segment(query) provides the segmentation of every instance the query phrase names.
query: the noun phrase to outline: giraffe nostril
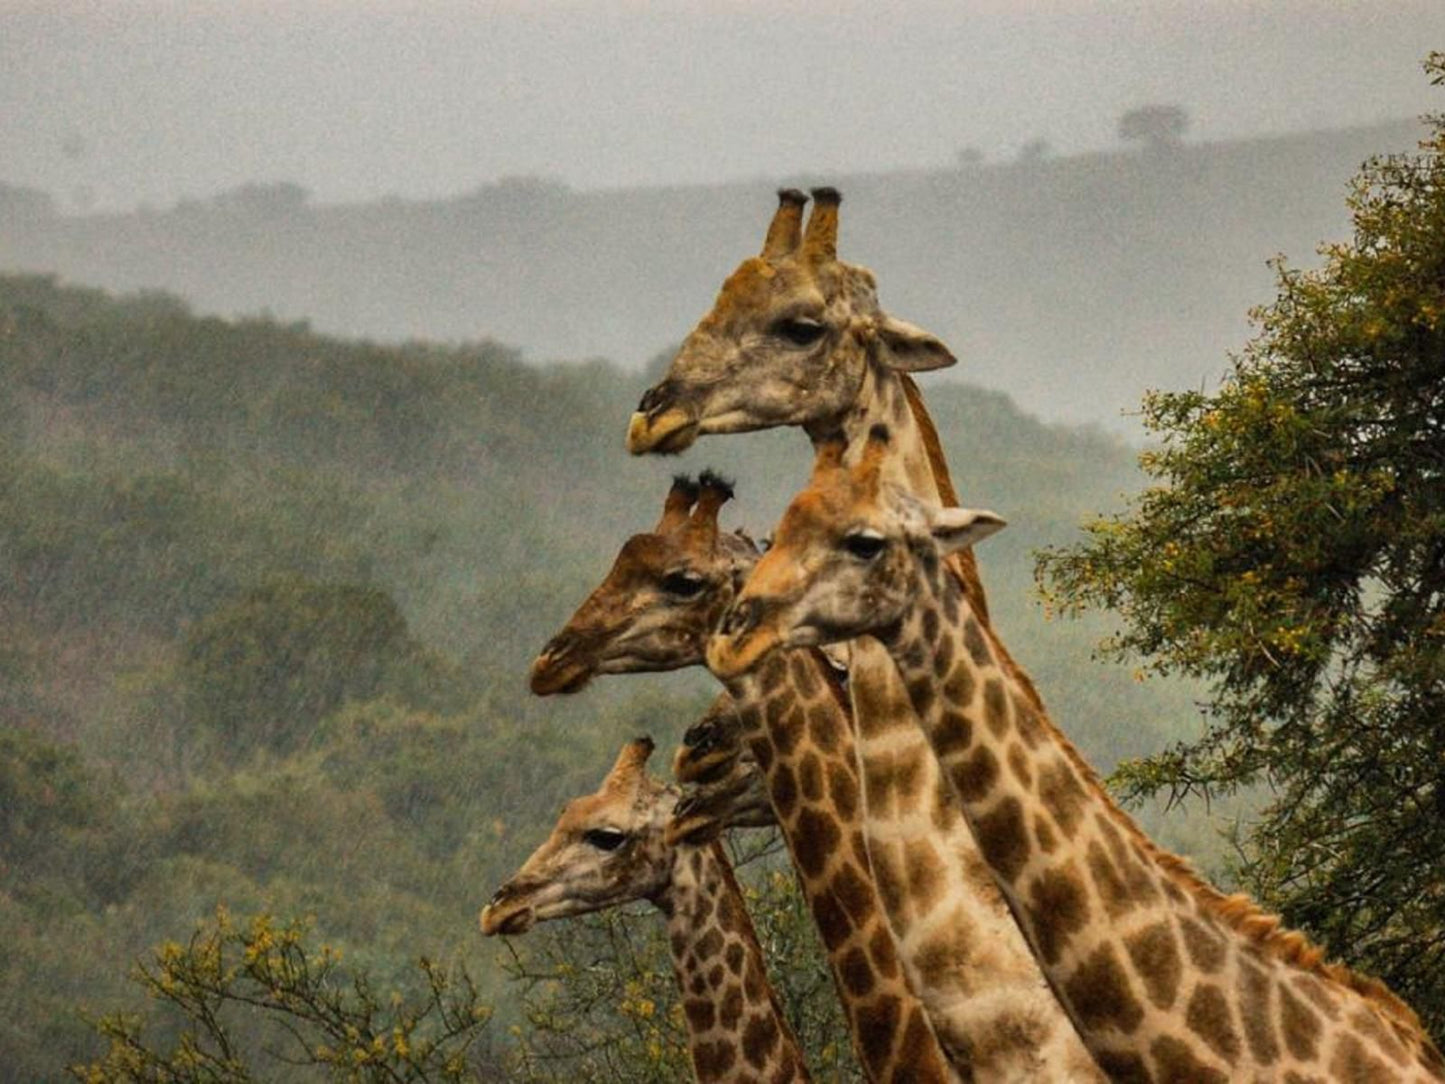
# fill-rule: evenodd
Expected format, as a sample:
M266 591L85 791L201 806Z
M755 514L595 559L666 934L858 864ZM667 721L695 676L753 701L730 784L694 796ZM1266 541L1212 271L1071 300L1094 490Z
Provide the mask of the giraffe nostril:
M651 412L659 403L662 397L658 387L653 387L645 391L640 400L637 408L638 412L645 413Z
M697 754L711 750L717 743L718 736L713 726L706 724L697 724L686 731L683 737L683 746Z
M495 905L503 901L512 894L512 889L510 884L504 884L495 891L489 901L489 905Z
M555 637L543 647L542 656L556 660L561 659L570 654L577 644L577 640L575 636L566 632Z

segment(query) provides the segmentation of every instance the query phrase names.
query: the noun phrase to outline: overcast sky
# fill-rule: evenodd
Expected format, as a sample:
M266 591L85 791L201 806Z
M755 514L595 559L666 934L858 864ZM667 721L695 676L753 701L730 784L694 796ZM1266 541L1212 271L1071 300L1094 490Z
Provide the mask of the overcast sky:
M69 207L160 205L256 181L295 180L326 201L454 195L506 175L539 174L579 187L665 184L943 164L970 145L992 158L1011 158L1023 143L1042 138L1060 153L1112 145L1119 114L1142 103L1182 103L1194 117L1190 139L1206 139L1363 123L1442 108L1418 67L1429 47L1445 48L1445 0L1189 0L1185 2L822 2L818 0L518 3L205 0L0 0L0 182L46 188Z

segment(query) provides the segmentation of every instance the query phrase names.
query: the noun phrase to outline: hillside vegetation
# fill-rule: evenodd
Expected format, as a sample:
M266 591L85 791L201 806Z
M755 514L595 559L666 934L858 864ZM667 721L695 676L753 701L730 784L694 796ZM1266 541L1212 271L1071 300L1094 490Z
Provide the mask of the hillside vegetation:
M623 538L654 523L670 471L715 466L740 482L728 521L763 533L810 465L805 438L793 431L702 444L679 463L629 459L620 446L626 417L646 378L602 363L532 367L498 344L382 346L321 336L296 322L202 318L164 294L119 298L40 277L0 277L0 937L0 1062L15 1079L46 1079L99 1052L101 1042L81 1016L140 1006L129 966L160 941L185 942L217 909L314 917L314 932L372 975L377 991L410 987L415 956L466 964L503 1021L518 1019L525 987L504 978L475 929L478 907L548 829L562 800L595 786L622 739L650 731L667 750L708 701L709 678L695 673L612 681L560 702L531 700L523 681L528 660L606 569ZM964 498L1000 510L1014 525L980 554L998 625L1097 765L1157 749L1195 724L1179 687L1137 683L1087 661L1097 626L1046 624L1028 601L1032 547L1070 541L1077 521L1138 484L1129 448L1096 432L1040 425L997 393L933 381L926 390ZM576 933L537 931L517 947L523 961L553 959ZM1166 837L1197 842L1208 832L1174 814ZM802 964L783 981L817 986L818 964Z

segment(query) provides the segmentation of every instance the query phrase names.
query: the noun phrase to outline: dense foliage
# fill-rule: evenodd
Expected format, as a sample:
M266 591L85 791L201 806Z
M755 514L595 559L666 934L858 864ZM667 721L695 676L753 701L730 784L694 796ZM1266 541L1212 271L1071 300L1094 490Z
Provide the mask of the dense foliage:
M1350 197L1354 239L1322 249L1323 267L1309 272L1280 266L1277 300L1255 313L1260 329L1218 392L1154 393L1145 400L1145 418L1161 445L1141 459L1155 483L1125 513L1093 523L1086 542L1047 554L1040 568L1054 599L1066 608L1114 608L1126 621L1108 645L1115 655L1142 657L1155 670L1196 676L1208 681L1208 727L1200 738L1122 770L1120 778L1134 793L1224 791L1262 784L1269 802L1242 842L1240 874L1251 889L1342 958L1382 977L1421 1011L1437 1035L1445 1033L1445 634L1445 115L1417 154L1374 160L1366 166ZM1445 83L1445 53L1428 63L1435 84Z
M451 976L464 967L495 1016L473 1052L484 1050L511 1074L625 1081L682 1049L660 923L644 910L581 927L541 927L506 950L478 937L476 910L545 833L564 799L593 788L622 740L647 731L665 748L706 708L712 683L699 673L606 681L576 697L539 703L525 693L525 663L606 569L621 539L652 521L674 463L626 459L620 430L646 378L602 364L532 368L496 344L388 347L331 339L294 324L197 318L172 297L116 298L38 277L0 277L0 939L0 1062L15 1079L56 1079L66 1064L128 1066L111 1044L169 1059L196 1026L162 998L145 1027L128 1018L145 1000L131 978L134 960L192 962L216 940L242 956L253 916L274 915L273 930L303 928L306 954L330 945L389 1009L392 990L410 1007L429 1003L422 956ZM1157 748L1164 738L1152 720L1178 715L1179 694L1089 666L1089 629L1041 625L1027 613L1028 546L1069 538L1075 519L1135 481L1128 450L1098 434L1041 426L996 395L957 385L928 391L962 493L1009 513L1012 540L983 554L995 614L1091 755L1102 764ZM750 864L745 877L796 1021L819 1068L845 1074L852 1055L839 1033L815 939L775 858ZM792 432L704 443L681 469L713 465L740 480L730 519L763 531L809 468L804 438ZM242 1006L217 1016L256 1080L300 1074L266 1061L267 1034ZM1172 822L1175 838L1207 838L1202 822ZM238 971L225 997L261 989ZM235 918L225 932L214 926L219 903ZM589 962L577 975L537 976Z

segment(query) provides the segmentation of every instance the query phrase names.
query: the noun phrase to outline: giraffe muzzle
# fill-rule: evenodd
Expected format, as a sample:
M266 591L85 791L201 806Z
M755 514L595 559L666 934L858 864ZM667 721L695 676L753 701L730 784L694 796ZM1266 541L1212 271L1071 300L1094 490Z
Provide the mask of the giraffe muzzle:
M525 932L534 924L535 915L530 905L515 903L519 890L510 882L499 888L481 912L479 920L483 936L514 936Z
M665 381L645 391L629 423L625 445L632 454L674 454L683 451L694 442L698 434L698 423L691 410L679 404L676 386Z
M574 693L584 687L592 676L592 668L576 656L580 641L574 634L563 633L552 639L533 662L529 677L530 691L539 696Z
M761 622L765 609L764 599L754 597L739 599L731 606L725 616L720 629L722 635L732 638L744 637L754 631Z
M725 681L749 671L761 662L763 657L783 643L777 629L767 618L773 609L765 598L741 599L729 610L717 632L710 637L706 651L706 663L714 675Z

